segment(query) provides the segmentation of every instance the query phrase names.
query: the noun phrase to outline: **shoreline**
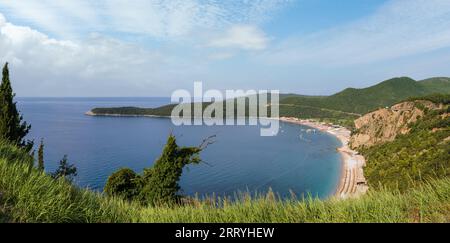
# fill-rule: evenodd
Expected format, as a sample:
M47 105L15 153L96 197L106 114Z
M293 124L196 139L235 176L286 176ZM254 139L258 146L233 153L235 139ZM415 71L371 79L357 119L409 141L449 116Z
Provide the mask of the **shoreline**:
M171 118L170 116L166 116L152 115L136 115L114 114L98 114L91 112L93 111L90 111L83 113L88 116L106 117L143 117L160 118Z
M279 117L278 121L307 126L330 134L335 137L341 142L342 146L336 150L341 154L341 161L342 165L340 178L334 194L336 198L344 199L357 197L366 193L368 189L367 182L364 176L363 170L366 164L365 158L356 151L351 149L349 146L349 142L351 134L351 131L344 127L328 124L306 119L301 119L290 117ZM170 116L144 115L134 115L112 114L96 114L91 111L87 111L84 115L93 116L118 117L139 117L162 118L170 118ZM278 119L276 118L266 118L269 119Z
M330 134L339 139L342 144L342 146L336 150L341 154L342 162L342 166L340 179L335 191L334 196L341 199L354 198L362 195L366 193L368 189L367 182L364 176L363 169L366 164L365 158L356 151L352 150L349 146L349 142L351 134L351 131L344 127L331 125L310 120L305 120L289 117L280 117L279 120L283 122L307 126Z

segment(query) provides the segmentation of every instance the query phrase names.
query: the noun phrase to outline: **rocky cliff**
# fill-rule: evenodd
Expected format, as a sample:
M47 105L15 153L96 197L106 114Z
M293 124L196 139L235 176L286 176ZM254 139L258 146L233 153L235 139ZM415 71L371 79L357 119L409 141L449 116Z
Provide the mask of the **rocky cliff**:
M436 104L430 101L421 100L417 101L410 101L397 104L389 108L380 109L376 111L367 114L356 120L355 121L355 126L356 130L353 134L350 140L350 144L353 149L356 149L364 147L370 147L374 145L394 140L399 134L406 134L410 131L408 125L417 121L417 119L423 116L425 109L442 109L442 105Z

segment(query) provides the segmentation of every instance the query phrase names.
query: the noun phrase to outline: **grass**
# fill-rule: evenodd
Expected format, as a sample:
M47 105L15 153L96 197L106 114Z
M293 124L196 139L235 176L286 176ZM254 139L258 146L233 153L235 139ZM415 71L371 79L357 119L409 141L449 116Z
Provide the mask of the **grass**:
M63 179L56 180L32 167L28 161L18 160L8 160L7 158L25 157L27 155L11 146L3 144L0 147L1 154L0 157L0 192L2 195L0 199L0 207L4 213L4 218L7 214L8 221L17 222L127 222L132 212L131 207L126 203L122 201L107 198L90 191L76 188Z
M287 201L283 202L267 198L262 198L255 200L245 199L219 207L214 207L204 203L196 206L184 206L172 209L166 208L147 208L142 210L142 217L145 221L154 222L230 222L257 223L264 222L297 223L310 222L314 223L347 222L385 222L389 223L404 222L450 222L450 180L439 180L428 184L404 194L385 190L370 193L358 199L342 200L332 199L323 201L316 199L308 199L304 201Z
M282 201L276 200L272 195L262 196L257 199L251 199L245 195L234 201L218 200L214 202L207 200L197 201L191 205L172 207L144 207L138 204L126 202L84 189L76 188L63 179L56 181L47 175L30 166L29 162L10 158L27 158L25 154L11 146L0 143L0 222L83 222L87 223L102 222L188 222L242 222L246 223L253 222L263 223L268 222L408 222L450 222L450 179L435 180L403 193L396 191L384 189L370 192L366 195L358 199L343 200L331 199L322 201L317 199L313 199Z

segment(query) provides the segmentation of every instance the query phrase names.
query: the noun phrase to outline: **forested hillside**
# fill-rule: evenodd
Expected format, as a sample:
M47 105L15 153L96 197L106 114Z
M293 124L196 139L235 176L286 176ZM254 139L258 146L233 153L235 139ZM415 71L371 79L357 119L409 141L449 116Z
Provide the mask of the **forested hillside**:
M433 78L418 82L408 77L403 77L399 78L394 78L380 83L372 87L361 89L348 88L343 91L333 95L324 97L289 97L281 100L281 104L296 104L300 105L324 108L340 111L360 114L364 114L378 108L383 107L390 106L394 104L410 97L422 96L437 93L450 93L450 79L446 78Z
M384 81L374 86L362 89L349 88L330 96L309 96L290 94L282 94L280 97L280 116L286 116L307 119L316 119L346 126L351 128L353 120L368 112L384 107L392 105L408 98L413 97L428 95L435 93L450 93L450 78L433 78L420 81L416 81L407 77L401 77ZM169 105L154 109L131 107L107 108L96 108L92 110L90 114L95 115L141 115L170 116L174 105Z
M401 190L405 190L419 183L435 178L445 178L450 176L450 116L449 112L450 96L439 95L421 98L420 100L404 102L408 104L413 103L414 107L409 109L418 109L423 111L423 115L419 117L417 121L411 122L398 115L396 120L405 122L404 128L398 130L397 136L384 142L382 139L374 140L379 142L371 146L367 143L359 149L367 159L367 166L365 169L365 174L371 187L376 187L380 185L391 188L398 188ZM373 123L382 122L381 118L377 118L377 114L373 113L367 115L369 119L366 123L371 124L372 130L376 127L377 131L366 131L371 128L364 129L363 133L372 136L377 136L382 137L394 128L387 126L375 126ZM422 100L437 102L435 107L431 109ZM399 110L398 112L404 116L407 116L409 110ZM357 131L352 137L358 137L362 131ZM389 112L387 116L395 116L396 112Z

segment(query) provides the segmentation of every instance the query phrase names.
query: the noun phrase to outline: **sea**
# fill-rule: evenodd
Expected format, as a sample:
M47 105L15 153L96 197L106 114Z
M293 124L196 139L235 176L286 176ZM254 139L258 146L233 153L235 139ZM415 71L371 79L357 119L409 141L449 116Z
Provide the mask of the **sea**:
M175 134L179 146L197 146L208 136L215 136L215 142L200 154L203 163L186 167L180 180L181 193L185 195L204 197L218 196L235 198L242 193L249 193L253 195L264 195L270 190L283 199L298 198L309 195L323 199L333 195L338 185L342 166L341 155L335 150L342 145L339 140L333 136L304 126L287 123L280 123L280 131L276 137L260 137L260 126L174 126L170 118L130 117L96 117L84 115L94 107L119 107L132 106L153 108L171 103L169 98L16 98L18 107L25 120L32 125L28 138L34 140L36 145L43 139L45 144L45 168L47 172L53 172L64 155L68 155L69 162L77 166L78 174L74 181L78 186L101 192L109 176L118 169L129 168L139 173L145 168L151 167L161 153L169 134Z

